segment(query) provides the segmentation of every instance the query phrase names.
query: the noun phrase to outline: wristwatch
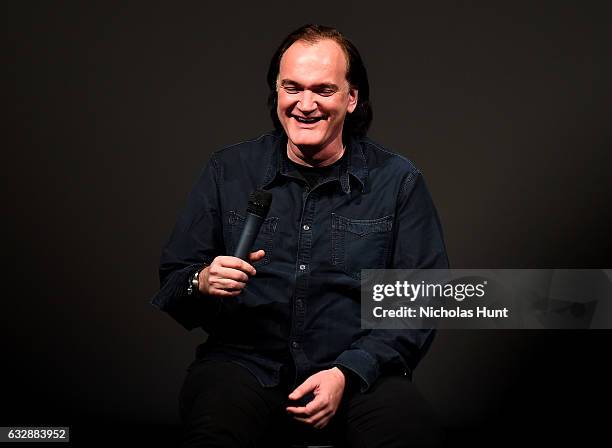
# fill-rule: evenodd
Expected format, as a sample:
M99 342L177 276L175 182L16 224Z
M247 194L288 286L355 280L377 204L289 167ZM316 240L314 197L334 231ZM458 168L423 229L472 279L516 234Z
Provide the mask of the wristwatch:
M199 291L199 275L202 270L208 266L209 265L205 264L204 265L194 272L189 278L187 293L189 295L193 295L194 293Z

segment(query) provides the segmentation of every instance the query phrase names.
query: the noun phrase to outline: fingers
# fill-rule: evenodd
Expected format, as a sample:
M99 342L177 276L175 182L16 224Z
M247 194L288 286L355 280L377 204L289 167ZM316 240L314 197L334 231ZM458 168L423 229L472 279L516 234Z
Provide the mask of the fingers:
M209 281L209 285L213 288L227 291L238 290L238 291L242 289L246 286L246 282L239 282L234 280L228 279L219 278Z
M312 426L318 429L324 427L335 413L335 408L328 401L321 399L315 399L306 406L304 407L287 407L287 411L291 413L293 418L296 420Z
M324 409L311 417L294 417L294 419L301 422L312 426L317 429L321 429L327 425L333 416L333 412L329 409Z
M207 294L222 297L230 297L238 295L245 286L250 277L256 275L256 270L252 265L236 257L228 256L218 256L213 261L204 271L202 282L200 290ZM254 252L250 255L251 261L256 261L264 257L266 253L262 250Z
M301 398L306 394L314 390L318 386L318 382L314 380L312 376L307 379L299 386L295 390L289 394L288 398L291 400L297 400Z
M210 288L208 294L220 297L232 297L236 296L240 294L242 290L226 290L215 288Z
M212 272L214 276L220 279L228 280L245 283L250 279L249 275L242 271L237 269L220 266Z
M329 405L329 400L327 400L321 395L317 396L305 406L290 406L286 407L287 412L291 413L296 417L306 418L310 417L314 415Z
M255 262L253 261L258 261L264 257L265 255L265 251L263 250L257 250L259 251L252 252L249 257L249 260Z
M247 274L252 276L256 274L256 270L252 265L241 259L236 257L230 256L220 256L215 258L215 259L211 265L212 268L216 261L217 263L216 267L223 268L229 268L241 271Z
M305 406L290 406L286 408L287 412L291 414L294 419L317 428L321 428L327 425L339 407L343 392L345 382L342 374L330 369L315 373L305 381L289 395L289 399L295 400L299 399L308 392L314 390L315 398Z
M313 425L315 429L321 429L325 427L329 422L330 421L332 416L331 415L327 415Z

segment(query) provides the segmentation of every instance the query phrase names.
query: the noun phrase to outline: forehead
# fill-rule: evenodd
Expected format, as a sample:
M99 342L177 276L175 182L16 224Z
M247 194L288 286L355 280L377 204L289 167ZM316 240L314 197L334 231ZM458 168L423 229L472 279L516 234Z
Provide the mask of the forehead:
M305 84L327 82L332 82L339 83L346 78L347 66L347 61L344 52L338 43L332 40L322 40L313 44L302 41L297 41L290 46L283 55L280 62L279 80L291 80Z

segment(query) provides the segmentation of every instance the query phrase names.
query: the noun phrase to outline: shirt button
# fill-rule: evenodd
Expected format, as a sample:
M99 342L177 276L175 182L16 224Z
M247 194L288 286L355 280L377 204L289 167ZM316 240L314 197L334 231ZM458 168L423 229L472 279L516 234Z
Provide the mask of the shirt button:
M310 226L309 225L305 225L304 224L303 229L306 231L310 230Z
M306 269L306 265L305 264L301 264L299 267L299 269L303 271L304 270Z
M301 346L300 345L298 342L294 341L293 341L291 345L292 345L292 348L297 349Z

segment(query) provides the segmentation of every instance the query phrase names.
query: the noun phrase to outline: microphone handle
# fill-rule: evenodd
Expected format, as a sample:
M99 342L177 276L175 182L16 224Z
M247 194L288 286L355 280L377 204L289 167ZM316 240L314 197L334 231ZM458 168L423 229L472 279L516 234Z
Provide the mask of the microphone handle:
M245 261L249 262L249 255L252 247L263 223L263 218L247 211L245 225L235 250L233 256L240 258Z

